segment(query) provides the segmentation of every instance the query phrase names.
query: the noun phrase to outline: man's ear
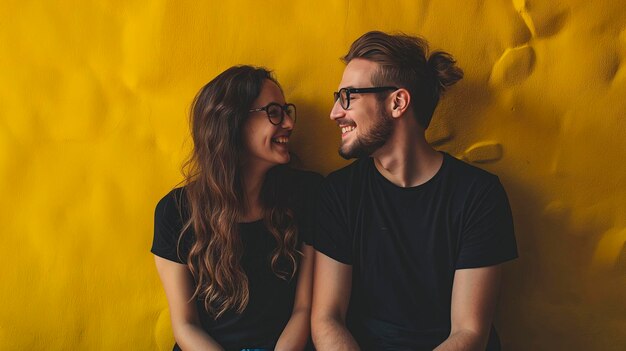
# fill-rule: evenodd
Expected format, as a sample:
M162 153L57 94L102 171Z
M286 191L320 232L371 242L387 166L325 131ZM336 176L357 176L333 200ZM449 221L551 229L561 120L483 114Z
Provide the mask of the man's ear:
M391 115L394 119L400 117L405 114L409 107L410 103L410 95L408 91L404 88L400 88L391 94L391 99L390 103L391 107Z

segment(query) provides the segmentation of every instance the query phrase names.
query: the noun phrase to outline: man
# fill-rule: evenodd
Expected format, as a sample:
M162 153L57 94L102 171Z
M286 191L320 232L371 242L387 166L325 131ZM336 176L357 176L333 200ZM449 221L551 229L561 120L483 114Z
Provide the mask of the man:
M354 42L344 60L347 65L330 116L341 130L340 154L346 158L359 158L354 163L328 175L320 195L319 225L315 242L316 258L312 321L312 336L318 350L499 350L500 344L492 324L500 282L501 263L518 257L510 209L506 195L496 176L433 149L425 139L425 132L442 92L463 77L451 56L444 52L434 52L427 58L427 43L421 39L404 35L390 35L380 32L369 32Z

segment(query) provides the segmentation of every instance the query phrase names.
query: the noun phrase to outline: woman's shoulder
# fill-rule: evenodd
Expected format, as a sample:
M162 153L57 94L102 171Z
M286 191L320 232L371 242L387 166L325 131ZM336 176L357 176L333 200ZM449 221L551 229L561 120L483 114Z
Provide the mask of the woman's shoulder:
M186 191L184 186L182 187L177 187L171 190L157 202L155 213L155 219L163 219L180 221L187 215L188 211Z
M179 251L179 239L184 225L188 218L187 204L185 189L181 187L173 189L160 199L156 206L154 222L154 234L151 252L160 257L179 263L185 263L190 245L193 239L193 235L189 235L185 236L185 240L181 241L182 245Z

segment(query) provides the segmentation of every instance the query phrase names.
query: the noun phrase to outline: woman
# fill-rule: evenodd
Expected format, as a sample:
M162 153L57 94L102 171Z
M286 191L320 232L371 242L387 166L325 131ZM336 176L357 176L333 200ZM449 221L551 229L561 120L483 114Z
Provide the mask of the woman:
M152 250L168 301L176 344L173 350L231 350L254 349L303 350L309 341L313 250L310 244L312 198L322 177L314 173L293 170L285 166L290 160L288 143L296 118L295 106L286 102L279 84L266 69L247 66L237 66L224 71L200 90L192 105L191 124L194 149L186 168L184 187L174 189L157 204L155 215L155 231Z

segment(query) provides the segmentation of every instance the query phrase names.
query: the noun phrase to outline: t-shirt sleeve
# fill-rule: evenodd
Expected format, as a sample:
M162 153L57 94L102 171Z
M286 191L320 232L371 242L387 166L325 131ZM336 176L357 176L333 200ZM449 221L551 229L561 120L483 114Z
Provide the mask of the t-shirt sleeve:
M179 257L178 243L182 226L182 221L180 201L182 197L180 192L175 189L160 200L157 205L155 210L154 225L154 234L151 252L156 255L174 262L181 263L186 263L186 256L181 249Z
M461 237L459 254L456 264L456 269L484 267L501 263L513 259L518 256L511 210L506 193L497 177L484 190L479 193L468 207L465 215Z
M352 239L348 228L346 208L347 204L343 203L341 197L327 178L323 183L320 190L317 207L317 222L314 240L314 246L316 250L335 260L345 264L352 264Z
M301 207L302 208L299 220L299 235L302 242L308 245L313 245L314 237L314 232L316 228L316 214L320 187L323 180L322 176L313 172L307 172L304 183L301 186L303 193L302 201L304 201Z

